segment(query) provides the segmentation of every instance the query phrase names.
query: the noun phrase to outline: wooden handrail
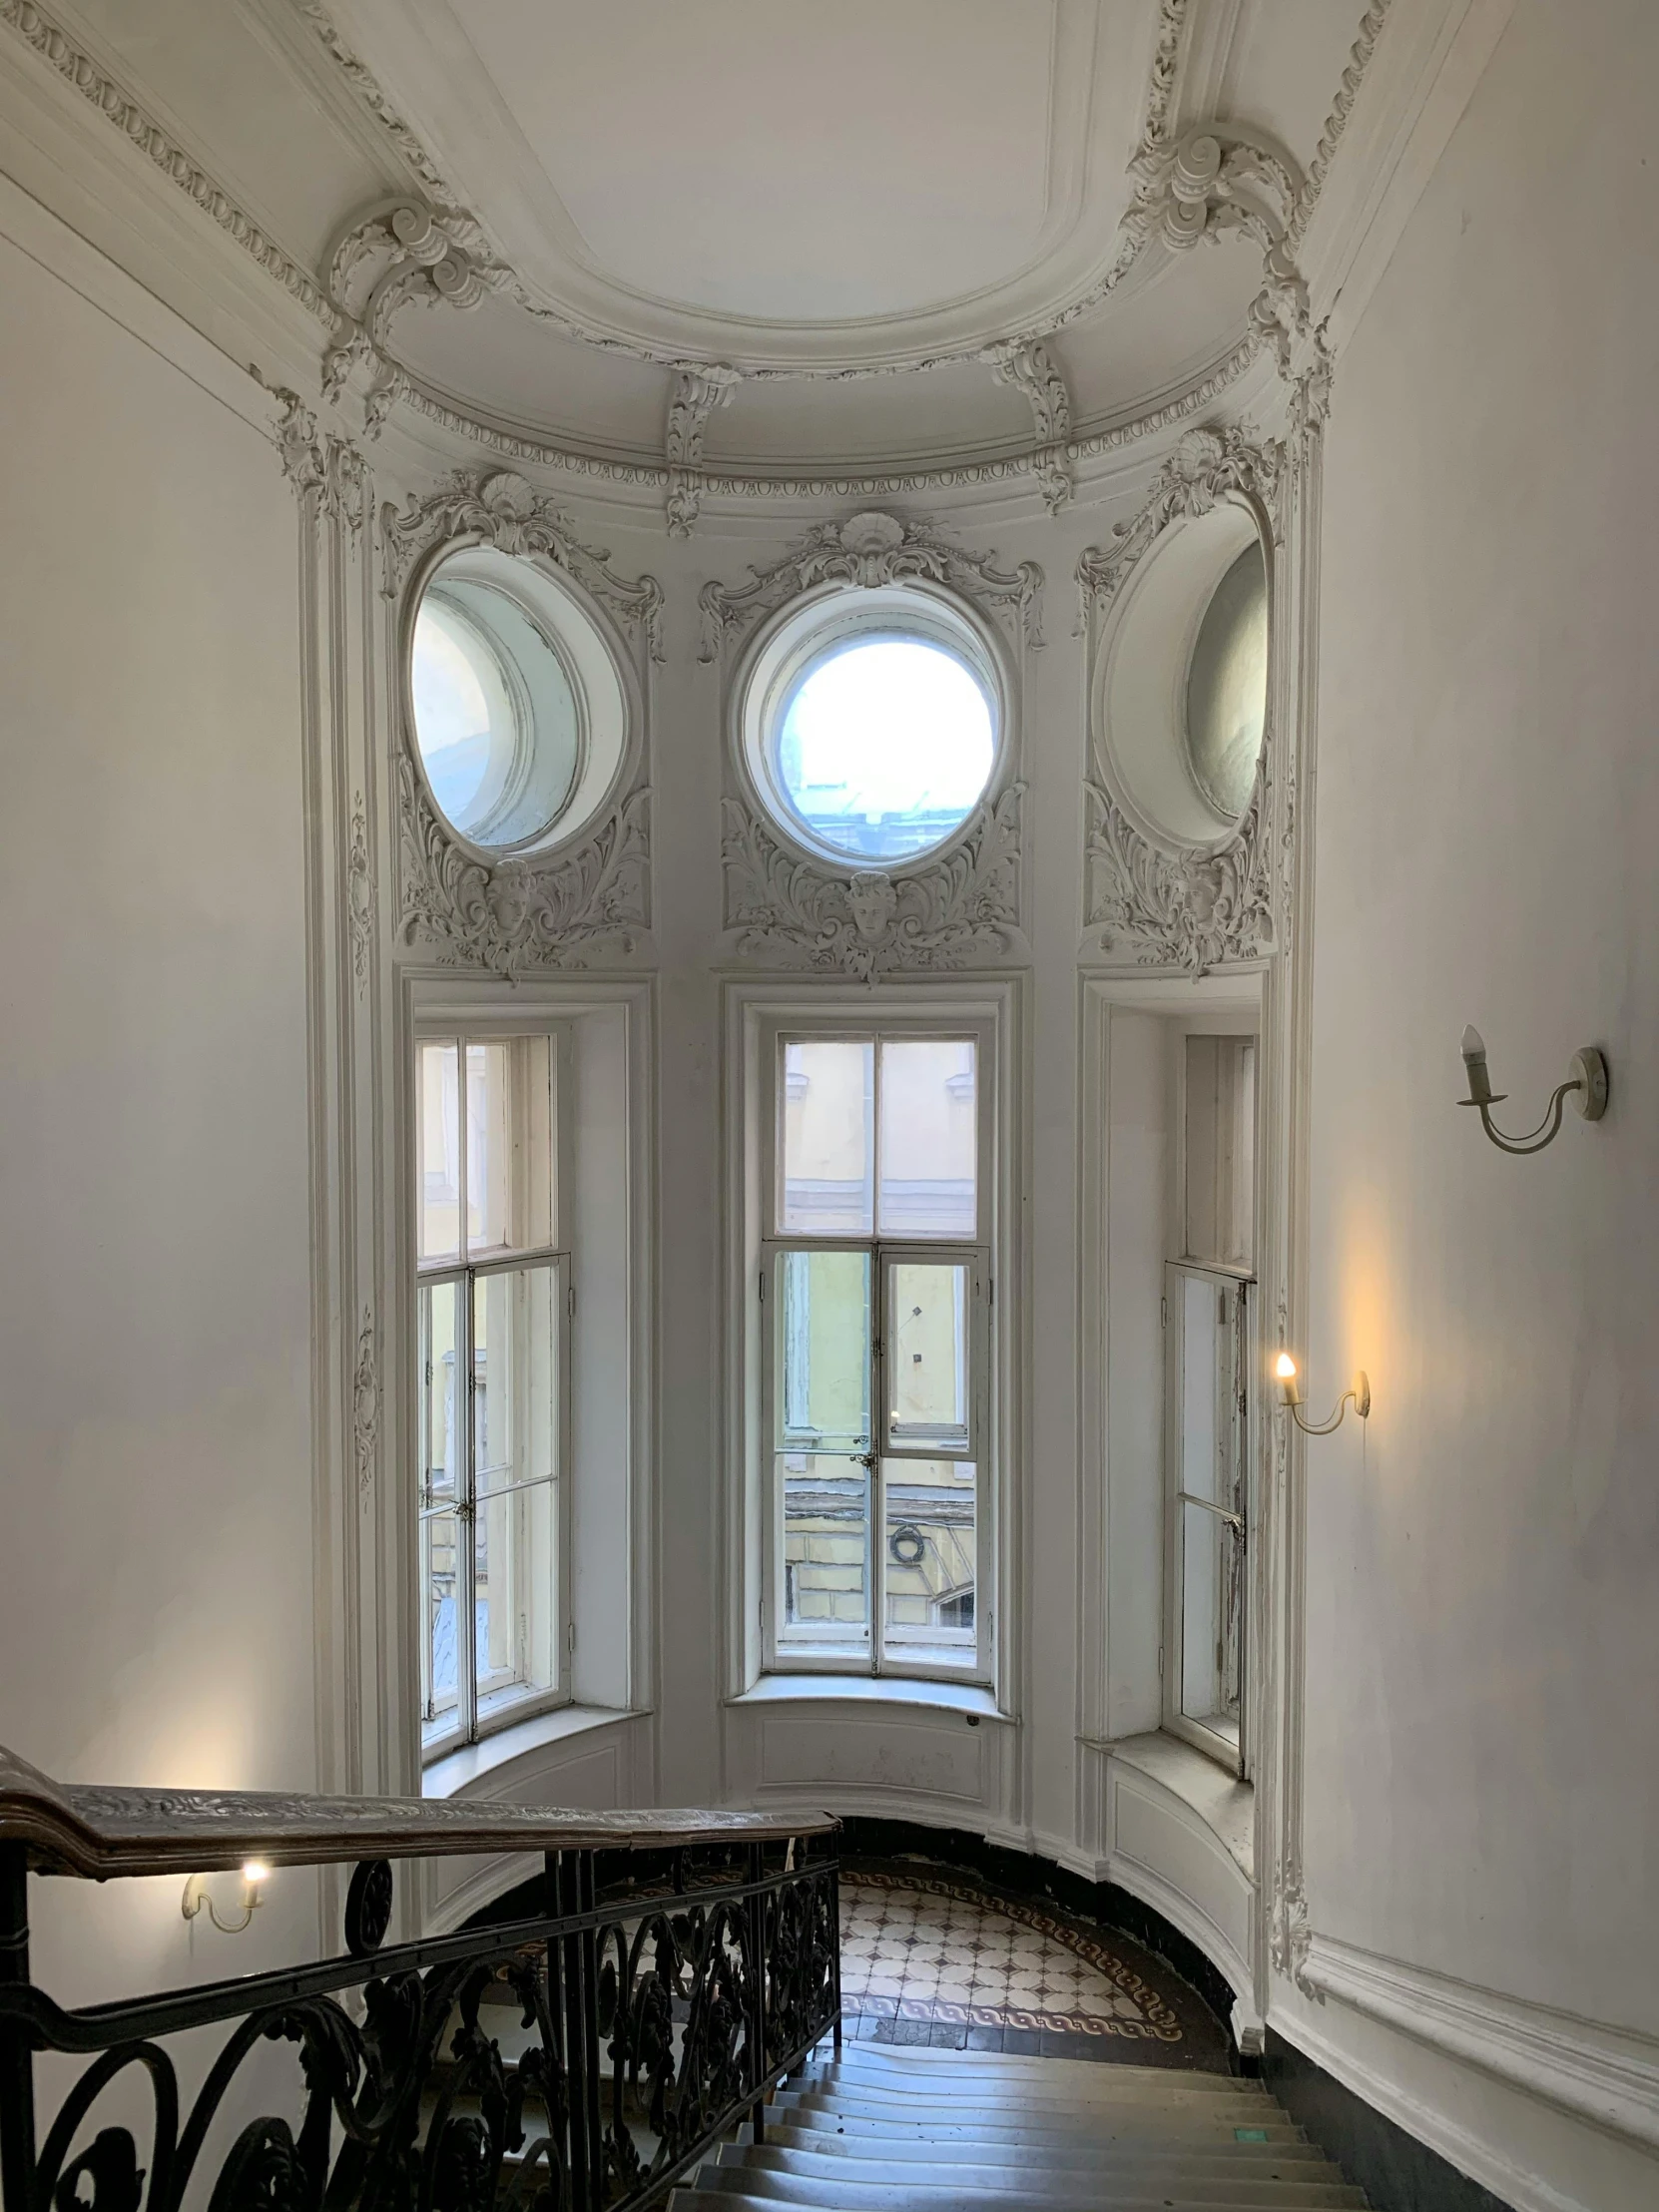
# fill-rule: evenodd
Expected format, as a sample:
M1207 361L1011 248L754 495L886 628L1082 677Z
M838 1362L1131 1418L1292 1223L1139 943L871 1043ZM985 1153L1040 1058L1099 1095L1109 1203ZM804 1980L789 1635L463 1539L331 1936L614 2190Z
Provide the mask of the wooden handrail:
M0 1844L24 1844L33 1872L99 1879L221 1871L254 1859L273 1866L488 1853L680 1847L698 1844L753 1843L833 1832L840 1824L829 1814L785 1815L679 1809L600 1812L527 1807L480 1800L328 1797L252 1792L152 1789L60 1784L0 1746Z

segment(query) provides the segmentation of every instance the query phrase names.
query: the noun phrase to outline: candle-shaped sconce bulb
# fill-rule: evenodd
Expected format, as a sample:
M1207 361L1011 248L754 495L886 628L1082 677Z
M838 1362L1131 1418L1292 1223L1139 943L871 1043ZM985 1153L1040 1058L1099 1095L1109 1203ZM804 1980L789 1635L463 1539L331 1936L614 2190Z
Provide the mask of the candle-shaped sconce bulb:
M1469 1103L1490 1103L1493 1096L1488 1072L1485 1045L1478 1030L1472 1024L1466 1025L1461 1037L1460 1050L1465 1066L1469 1088Z

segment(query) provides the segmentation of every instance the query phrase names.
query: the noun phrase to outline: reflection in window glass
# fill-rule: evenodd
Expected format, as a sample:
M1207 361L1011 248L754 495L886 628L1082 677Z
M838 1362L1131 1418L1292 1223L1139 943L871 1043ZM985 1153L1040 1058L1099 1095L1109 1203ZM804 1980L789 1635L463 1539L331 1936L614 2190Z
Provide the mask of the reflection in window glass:
M880 1053L879 1234L894 1238L951 1238L971 1240L976 1232L975 1048L972 1039L883 1039Z
M1217 586L1200 625L1189 666L1186 694L1186 733L1190 765L1201 792L1219 815L1236 822L1249 804L1265 729L1268 656L1268 610L1266 568L1260 543L1252 543L1229 568Z
M810 664L789 699L777 736L776 774L784 799L814 841L840 855L876 861L909 857L939 843L959 828L977 803L991 775L995 742L990 702L979 679L957 654L918 637L866 635L838 645Z
M781 1333L780 1442L789 1446L869 1449L870 1255L859 1250L789 1251L780 1258L779 1326Z
M889 1400L885 1413L885 1449L963 1454L968 1450L968 1269L960 1263L905 1262L892 1263L888 1274L885 1355Z

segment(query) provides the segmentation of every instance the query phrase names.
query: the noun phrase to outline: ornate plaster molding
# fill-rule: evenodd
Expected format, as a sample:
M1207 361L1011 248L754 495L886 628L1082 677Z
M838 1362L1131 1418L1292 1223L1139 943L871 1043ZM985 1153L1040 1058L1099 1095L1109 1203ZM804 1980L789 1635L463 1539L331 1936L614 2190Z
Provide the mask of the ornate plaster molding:
M1089 929L1099 931L1102 951L1131 953L1136 964L1179 967L1199 977L1220 966L1261 957L1273 948L1275 938L1271 860L1271 785L1264 769L1237 831L1221 846L1175 854L1156 846L1131 824L1101 785L1085 782L1085 853L1088 876L1086 919Z
M315 416L292 390L274 388L270 396L280 403L281 412L272 434L282 470L301 506L311 502L320 518L345 524L355 537L362 528L370 479L365 460L350 442L318 428Z
M365 800L359 790L353 810L347 858L347 914L353 974L359 999L364 995L367 985L375 915L375 881L367 834Z
M1091 613L1103 612L1129 573L1173 520L1207 514L1224 498L1241 493L1255 504L1263 516L1271 515L1285 450L1276 440L1257 445L1238 425L1193 428L1184 433L1171 456L1159 470L1142 507L1128 523L1117 525L1109 548L1088 547L1080 557L1075 571L1080 601L1079 633Z
M738 950L747 957L870 980L887 973L962 968L1005 956L1020 945L1019 827L1023 785L1015 784L979 812L966 838L942 857L888 873L865 871L834 877L788 852L744 802L729 797L722 801L726 927L738 933Z
M1030 404L1039 445L1030 464L1050 513L1057 513L1072 497L1074 486L1068 457L1072 425L1070 396L1064 378L1042 342L1028 339L991 348L986 357L992 360L998 381L1016 387Z
M399 935L406 944L424 943L441 965L479 965L510 979L529 971L583 968L605 953L631 954L650 925L650 788L642 785L604 819L598 830L566 853L487 863L462 850L436 816L405 751L397 761L399 851Z
M366 1499L372 1486L379 1435L380 1391L378 1375L376 1334L371 1308L365 1304L357 1344L352 1393L353 1451L359 1495Z
M1043 573L1039 565L1027 560L1008 573L995 568L987 558L969 553L929 524L871 511L815 527L807 538L771 566L750 569L750 583L732 588L711 580L701 590L702 638L699 657L705 663L716 661L728 639L742 636L754 622L823 583L838 580L865 589L918 578L955 589L1004 621L1033 650L1041 648L1040 607Z
M1286 228L1291 246L1299 245L1319 198L1334 155L1340 141L1393 0L1370 0L1339 84L1337 95Z
M607 952L632 955L650 924L650 787L639 779L578 842L564 848L491 862L459 844L434 811L405 745L397 754L397 930L402 943L424 945L440 963L478 965L509 977L531 970L583 967ZM648 660L662 660L662 589L654 578L627 579L612 567L607 550L583 543L554 503L512 472L460 471L423 499L411 495L402 509L381 507L382 595L395 600L419 558L457 537L552 561L612 612Z
M382 592L390 599L399 593L413 563L438 543L460 537L484 542L512 555L537 555L551 561L611 610L630 634L642 639L651 661L662 662L662 587L653 577L625 578L611 566L608 551L582 542L555 502L512 471L457 471L435 492L423 499L410 495L401 512L388 503L381 510L383 554Z
M1287 1875L1283 1869L1276 1881L1270 1932L1270 1958L1275 1971L1292 1980L1302 1994L1312 2000L1323 2001L1323 1994L1308 1975L1308 1962L1313 1940L1306 1898L1300 1873Z
M669 535L684 538L690 535L701 505L703 448L706 425L713 412L729 403L743 375L730 366L685 364L677 369L668 412L665 443L669 486L667 509Z
M309 273L292 261L116 79L32 0L0 0L0 22L94 107L310 314L331 327L334 318L331 304Z

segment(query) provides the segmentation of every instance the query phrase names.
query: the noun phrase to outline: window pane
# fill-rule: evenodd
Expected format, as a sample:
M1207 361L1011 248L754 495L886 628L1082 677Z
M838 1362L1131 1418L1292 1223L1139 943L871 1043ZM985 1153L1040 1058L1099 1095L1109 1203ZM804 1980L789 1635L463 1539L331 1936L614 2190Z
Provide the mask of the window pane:
M484 1700L549 1688L556 1678L555 1477L558 1471L558 1277L550 1265L480 1276L473 1295L474 1381L473 1402L476 1676L482 1714Z
M871 1262L865 1251L830 1250L781 1253L778 1267L776 1415L780 1447L867 1450L870 1431L869 1391Z
M1182 1504L1182 1600L1181 1709L1184 1715L1238 1746L1240 1706L1239 1659L1243 1590L1243 1547L1230 1521L1202 1506L1188 1502Z
M457 1724L459 1669L457 1605L460 1560L457 1516L449 1510L422 1513L419 1527L423 1625L422 1650L423 1733L429 1738L445 1735Z
M885 1564L883 1655L910 1664L971 1665L976 1657L976 1470L971 1463L901 1459L883 1462Z
M883 1448L960 1453L969 1449L969 1272L964 1263L895 1262L889 1265L886 1357L887 1399Z
M552 1039L542 1036L468 1044L467 1049L467 1187L468 1247L470 1253L545 1248L553 1242L553 1138Z
M872 1152L873 1040L798 1040L784 1043L782 1093L779 1104L780 1233L810 1236L869 1236L873 1225Z
M881 1042L879 1161L879 1234L890 1237L971 1240L977 1235L976 1178L976 1053L974 1040L908 1039Z
M1235 1510L1238 1475L1235 1369L1237 1292L1210 1279L1188 1274L1181 1276L1181 1376L1179 1486L1183 1492Z
M417 1295L419 1341L417 1358L419 1362L417 1418L422 1510L456 1501L461 1444L460 1413L456 1373L460 1287L454 1282L423 1285Z
M778 1644L798 1655L867 1655L869 1640L869 1471L857 1459L785 1451L775 1462L782 1502L784 1590Z
M416 1083L416 1140L417 1174L416 1209L418 1259L423 1262L457 1258L460 1251L460 1127L458 1103L458 1047L452 1043L422 1043L417 1048Z

